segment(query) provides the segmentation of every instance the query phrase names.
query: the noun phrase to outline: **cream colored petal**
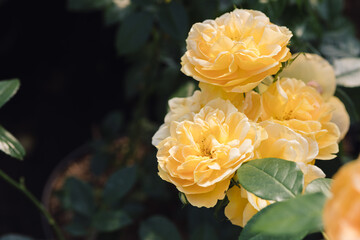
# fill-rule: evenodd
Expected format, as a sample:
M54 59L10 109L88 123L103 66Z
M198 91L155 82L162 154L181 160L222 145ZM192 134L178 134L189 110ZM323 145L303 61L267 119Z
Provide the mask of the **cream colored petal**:
M315 83L319 84L319 89L321 94L325 100L327 100L334 95L336 86L335 74L332 66L325 59L318 55L309 53L302 54L302 53L293 54L293 58L297 58L279 74L281 77L294 78L299 79L307 83L315 82Z
M331 122L335 123L339 128L340 132L340 136L338 142L342 140L345 136L349 129L350 125L350 118L348 113L343 103L336 97L331 97L328 102L333 106L335 110L334 111L332 117Z

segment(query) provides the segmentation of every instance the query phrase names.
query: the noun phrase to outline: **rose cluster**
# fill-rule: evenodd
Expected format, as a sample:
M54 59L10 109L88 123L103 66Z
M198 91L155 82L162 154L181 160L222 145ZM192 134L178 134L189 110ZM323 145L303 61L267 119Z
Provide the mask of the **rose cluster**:
M260 11L237 9L214 20L208 20L193 25L186 40L187 50L181 60L183 73L199 81L199 90L195 91L192 96L184 98L174 98L169 101L169 110L164 123L153 137L152 143L158 150L157 155L159 176L164 180L174 184L179 191L183 193L190 204L199 207L213 207L227 196L229 202L225 209L225 215L235 225L244 226L253 215L273 202L258 197L239 186L233 178L236 172L243 163L254 159L274 157L296 162L303 173L305 186L316 178L326 177L323 171L314 165L316 160L329 160L335 158L338 151L338 143L345 135L349 127L349 117L343 104L334 94L336 85L334 71L330 64L318 55L299 53L292 56L288 47L292 34L288 28L275 25Z

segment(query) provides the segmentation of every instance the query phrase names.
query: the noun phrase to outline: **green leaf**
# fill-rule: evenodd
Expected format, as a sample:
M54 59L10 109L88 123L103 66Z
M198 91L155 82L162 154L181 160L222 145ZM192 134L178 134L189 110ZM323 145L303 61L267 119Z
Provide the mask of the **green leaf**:
M292 235L304 233L311 233L321 231L323 226L322 223L322 211L326 198L324 194L320 193L304 194L298 197L282 202L273 203L268 210L259 216L257 220L253 224L251 231L255 233L263 233L271 235Z
M348 95L346 91L339 87L336 88L335 96L336 96L344 103L345 107L348 112L350 117L351 123L355 123L360 121L360 117L359 115L358 108L357 108L352 100L352 98Z
M326 178L319 178L314 180L308 184L305 190L305 193L313 193L320 192L324 194L325 196L330 197L331 195L330 187L332 182L332 179Z
M114 3L110 5L104 10L104 21L106 26L109 26L117 23L121 21L132 12L134 11L135 7L132 5L130 5L124 8L120 8L115 4Z
M117 137L122 127L123 123L123 117L122 113L118 111L115 111L108 114L102 124L101 129L102 130L101 132L103 135L107 140L111 140Z
M154 216L141 223L139 232L141 240L181 240L181 237L175 225L166 218L161 216Z
M200 225L191 233L190 240L218 240L219 238L214 228L208 224L205 223Z
M13 97L18 90L20 86L20 81L17 79L12 79L10 80L6 80L0 81L0 107L2 107L9 99Z
M192 82L187 82L184 84L173 93L170 98L179 97L188 97L192 95L194 93L195 89L195 84Z
M34 239L23 235L17 234L7 234L2 236L1 235L0 240L32 240Z
M94 216L93 225L98 231L105 232L109 232L117 230L125 226L129 225L132 221L128 215L123 211L122 210L112 211L108 210L104 210L99 212Z
M65 226L64 229L65 231L73 236L79 237L82 236L89 234L90 220L90 218L83 216L79 214L75 213L72 218L70 223Z
M67 191L68 191L70 203L70 208L74 211L78 213L82 214L86 216L90 216L93 214L95 207L94 198L91 186L88 184L80 180L73 177L71 177L66 180L64 187L66 192Z
M336 80L337 84L346 87L359 87L360 85L360 58L338 58L340 59L335 59L333 64L336 76Z
M240 184L248 191L263 199L270 200L280 201L292 198L301 193L303 189L304 181L304 177L302 172L295 162L274 158L265 158L263 159L258 159L250 161L242 165L237 172L237 176Z
M67 7L69 10L80 11L86 11L99 10L104 8L112 2L111 0L67 0Z
M261 232L254 232L253 230L254 224L256 224L258 220L261 216L265 214L269 211L274 207L274 204L272 204L263 209L259 212L254 215L247 223L241 232L240 237L239 235L239 240L299 240L304 238L307 234L306 232L297 234L289 235L282 234L277 236L269 235L265 233Z
M161 6L159 14L159 20L160 26L163 30L165 32L175 39L180 41L184 41L189 30L188 23L188 18L187 13L183 5L179 2L175 1L171 1L169 4L165 4Z
M144 12L136 12L138 13L133 13L129 15L125 18L117 32L116 39L116 46L118 54L127 54L132 53L140 49L146 42L149 37L153 24L153 17L150 13Z
M124 196L128 193L135 183L136 181L136 167L128 167L119 170L110 176L105 186L103 194L104 200L108 204L112 205L116 203Z
M23 158L25 155L25 151L23 147L20 143L13 135L0 125L0 150L9 155L20 160L23 160Z

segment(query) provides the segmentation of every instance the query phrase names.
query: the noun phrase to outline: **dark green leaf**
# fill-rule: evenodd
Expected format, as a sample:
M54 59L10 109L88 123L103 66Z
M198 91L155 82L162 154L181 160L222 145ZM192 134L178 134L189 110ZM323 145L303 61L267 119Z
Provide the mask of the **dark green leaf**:
M181 240L181 237L175 225L166 218L161 216L154 216L141 223L139 232L141 240Z
M112 211L108 210L104 210L99 212L94 216L93 225L96 229L97 230L103 232L109 232L117 230L125 226L130 224L132 221L128 215L123 211L122 210Z
M99 10L106 7L107 5L111 4L112 1L110 0L67 0L67 6L69 10L80 11L84 11Z
M240 184L248 191L263 199L270 200L281 201L287 199L292 198L301 193L303 189L304 179L302 172L295 162L274 158L266 158L264 159L258 159L250 161L242 165L237 172L237 176Z
M71 177L66 180L64 187L66 191L68 191L69 196L70 200L70 208L74 211L78 213L82 214L86 216L90 216L93 214L95 206L94 202L94 198L91 186L84 182L80 180L73 177Z
M17 79L13 79L11 80L6 80L0 81L0 107L2 107L18 90L20 86L20 81Z
M136 167L128 167L119 170L110 176L105 186L103 194L104 200L107 203L111 205L116 203L124 196L128 193L135 183L136 179Z
M25 155L25 151L21 144L19 142L13 135L0 125L0 150L9 155L20 160L22 160Z
M123 124L123 117L121 112L115 111L107 115L101 126L102 127L101 131L105 139L110 140L111 140L118 136Z
M33 238L32 238L18 234L6 234L8 235L4 235L0 237L0 240L33 240Z
M103 173L106 169L108 166L111 159L113 159L113 155L108 152L104 151L97 151L99 152L95 152L95 154L91 157L91 161L90 166L91 170L95 175L99 175Z
M219 239L215 230L214 227L210 226L210 225L205 223L205 224L198 225L197 227L192 233L190 237L190 240L217 240Z
M65 226L65 231L73 236L79 237L82 236L89 234L90 220L90 218L75 213L72 218L70 223Z
M116 47L119 54L128 54L136 51L140 49L146 42L150 35L153 24L153 17L150 13L142 12L138 12L129 15L125 18L117 32L116 41Z
M184 41L189 30L188 23L188 18L187 13L183 5L179 2L175 1L172 1L168 4L164 4L161 8L159 14L159 18L160 27L173 38L180 41Z
M308 184L305 190L305 193L313 193L320 192L324 194L325 196L330 197L331 195L330 187L332 182L332 179L326 178L319 178L314 180Z
M360 119L358 109L353 102L351 98L342 88L338 87L337 86L335 94L344 104L348 112L350 117L351 123L358 122L360 121Z
M279 202L272 204L270 209L261 214L253 224L251 231L255 233L263 233L271 235L292 235L304 233L310 233L320 231L322 230L322 211L326 198L324 194L320 193L304 194L297 197L283 202Z
M188 97L192 95L194 93L195 89L195 84L192 82L186 82L186 83L182 85L179 89L175 90L177 91L171 95L171 98L178 97Z
M253 229L254 224L256 224L259 218L263 215L270 211L274 205L275 204L273 204L263 209L252 217L245 226L241 232L239 239L240 240L298 240L303 239L306 235L308 233L302 233L291 235L286 235L284 234L276 236L268 235L262 232L254 232Z
M114 4L112 4L106 8L104 12L104 21L107 26L117 23L121 21L133 11L135 7L132 5L130 5L124 8L120 8L116 5Z

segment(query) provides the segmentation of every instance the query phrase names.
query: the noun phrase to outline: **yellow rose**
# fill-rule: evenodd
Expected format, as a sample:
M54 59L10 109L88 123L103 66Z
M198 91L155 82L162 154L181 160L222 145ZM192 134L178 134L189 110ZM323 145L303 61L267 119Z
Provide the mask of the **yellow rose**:
M158 151L157 155L159 175L164 180L174 184L178 190L184 193L191 204L198 207L213 207L219 199L223 199L228 188L232 177L241 164L253 157L255 147L267 136L262 128L253 123L228 100L217 98L206 104L198 113L194 114L192 119L181 121L172 121L169 128L170 135L163 140L157 145Z
M303 81L309 85L317 89L325 101L329 100L333 96L335 92L336 86L335 73L333 68L327 60L316 54L306 53L298 53L293 55L295 59L289 66L283 69L279 76L289 78L295 78Z
M274 201L265 200L258 197L242 188L237 186L233 186L232 188L228 190L226 194L228 198L229 202L225 209L225 216L230 220L232 224L244 227L254 214L270 204L274 202ZM324 178L325 176L321 169L313 165L300 162L297 164L303 172L304 176L304 186L306 187L309 183L315 179L320 178Z
M254 91L252 91L245 93L245 98L243 93L228 92L224 91L224 89L218 86L213 85L205 83L200 83L199 86L202 92L201 103L203 104L208 102L218 97L226 100L230 100L233 105L241 112L245 113L246 116L251 120L257 122L260 117L261 113L261 99L259 94Z
M343 103L337 98L333 96L335 92L336 86L335 72L332 66L325 59L320 56L316 54L305 53L305 54L297 53L299 54L294 54L295 60L278 75L282 77L295 78L304 81L308 85L316 89L320 93L324 100L332 105L334 110L331 122L335 123L339 127L340 131L340 136L339 141L344 138L349 128L350 124L350 119L348 114ZM263 89L267 86L262 86Z
M289 78L283 78L273 84L261 95L262 109L261 120L273 120L292 129L308 138L314 138L318 145L319 150L318 155L314 158L324 160L333 159L338 151L338 144L337 144L340 134L338 126L330 121L332 118L332 113L334 109L333 105L325 101L317 91L312 87L306 85L303 81Z
M324 208L323 217L325 232L329 240L360 240L360 155L358 159L345 165L335 174L331 188L332 196L326 203Z
M305 121L312 120L322 122L329 122L332 116L332 109L331 105L326 103L318 92L312 87L306 85L303 81L291 78L283 78L272 84L262 95L262 105L263 109L261 119L266 120L271 118L282 121L285 120L296 119Z
M181 71L185 74L194 78L199 81L209 83L215 85L220 86L229 92L247 92L256 87L265 77L275 74L281 68L281 62L287 61L291 55L287 46L293 34L285 27L280 27L271 23L268 18L261 12L252 10L236 9L233 12L227 13L214 20L207 20L201 23L197 23L193 25L186 40L187 46L187 50L181 59L182 66Z
M255 158L257 159L273 157L297 162L310 163L315 159L319 152L318 145L314 137L305 136L296 132L292 129L279 123L274 122L270 121L265 121L258 124L264 128L267 133L268 137L266 140L262 141L259 147L255 151Z
M169 100L169 111L165 117L165 121L163 125L161 125L159 129L155 134L152 139L152 143L155 147L164 139L170 134L169 130L171 122L175 121L179 122L185 120L189 120L193 118L194 114L198 113L202 107L212 100L219 98L230 101L239 111L244 113L249 119L256 122L259 118L261 113L261 104L260 95L253 91L246 93L244 99L244 94L236 93L226 92L220 87L219 87L204 83L200 83L199 86L202 91L195 91L193 95L189 97L183 98L174 98Z

